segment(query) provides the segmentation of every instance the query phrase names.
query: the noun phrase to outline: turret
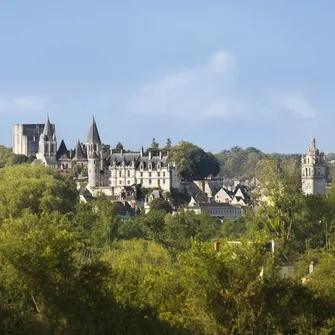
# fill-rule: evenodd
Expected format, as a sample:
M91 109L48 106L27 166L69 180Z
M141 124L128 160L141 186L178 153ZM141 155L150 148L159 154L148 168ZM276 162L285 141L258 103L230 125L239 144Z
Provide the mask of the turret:
M97 127L94 117L93 116L92 122L90 126L86 144L87 152L89 158L93 151L99 153L101 149L101 142L99 133Z
M88 182L89 186L94 188L99 186L100 174L100 170L102 166L101 147L101 142L100 137L94 117L93 116L92 122L90 126L86 144L88 161Z
M95 151L88 157L88 183L91 188L93 188L99 186L98 184L99 176L99 169L100 161L98 156Z

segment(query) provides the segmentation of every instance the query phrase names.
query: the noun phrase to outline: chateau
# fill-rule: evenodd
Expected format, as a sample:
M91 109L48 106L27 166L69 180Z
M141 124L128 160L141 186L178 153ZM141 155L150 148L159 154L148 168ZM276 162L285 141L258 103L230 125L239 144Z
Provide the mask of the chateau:
M302 156L301 165L302 190L304 194L326 194L326 160L325 155L322 151L321 154L316 147L316 142L314 136L311 140L311 146L305 156Z
M14 153L36 155L36 159L32 164L39 164L64 169L71 168L78 164L80 165L87 166L88 174L88 189L94 194L101 192L107 195L117 196L130 190L134 190L137 184L147 188L155 188L159 187L164 191L168 192L172 189L178 189L181 183L176 162L172 162L169 152L163 154L161 151L158 156L153 156L150 150L146 156L143 151L137 152L120 152L116 153L111 150L105 155L103 155L103 145L101 141L98 129L94 117L89 128L88 136L85 144L78 141L75 146L74 150L68 150L63 139L57 150L57 143L55 126L51 124L47 116L45 125L14 125L13 130L13 147ZM34 130L29 133L27 130Z

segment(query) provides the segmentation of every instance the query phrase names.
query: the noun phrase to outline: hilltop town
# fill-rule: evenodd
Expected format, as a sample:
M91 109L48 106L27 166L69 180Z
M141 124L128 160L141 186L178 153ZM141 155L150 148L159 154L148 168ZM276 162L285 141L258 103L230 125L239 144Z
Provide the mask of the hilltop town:
M92 275L105 283L112 279L116 291L108 289L107 296L123 302L132 287L136 287L132 296L135 308L142 314L142 304L160 309L161 305L143 303L141 292L145 292L145 301L156 301L149 292L166 301L162 294L166 288L186 293L190 298L179 297L163 309L167 311L175 310L177 319L158 316L158 320L167 322L173 333L182 329L197 330L190 324L178 321L180 316L187 319L195 312L188 309L190 299L199 303L204 301L188 291L189 282L199 292L209 285L202 293L217 299L216 294L221 286L230 289L230 293L218 293L248 309L245 315L255 315L259 307L250 307L249 298L240 302L240 293L248 297L250 289L257 302L269 311L272 305L262 298L268 284L274 289L283 288L276 298L282 300L283 308L276 306L276 313L299 315L318 315L307 324L310 329L328 328L329 320L317 306L307 311L285 302L287 298L297 301L294 294L303 294L308 306L314 306L315 294L322 295L322 305L334 296L326 290L333 284L327 280L328 262L332 262L335 192L329 181L331 163L325 154L318 149L314 137L305 155L278 156L264 154L252 147L245 150L236 147L215 156L187 142L161 148L154 141L150 148L136 152L125 150L119 142L115 149L102 142L95 118L90 124L86 141L77 141L73 149L68 149L64 141L57 143L56 126L47 118L45 124L18 124L13 126L13 150L0 148L6 155L0 157L0 162L6 162L0 173L0 240L7 252L3 255L6 281L13 265L21 274L28 268L34 271L23 275L24 284L38 296L37 306L42 303L48 306L50 299L61 300L68 296L74 297L71 303L79 308L81 290L92 284L92 278L79 284L72 294L65 287L60 294L53 290L44 293L45 280L50 288L64 284L68 279L58 276L48 277L50 271L63 271L64 264L85 276L86 266L98 266L97 271L92 268ZM227 174L230 157L244 163L252 171L237 179ZM292 329L293 325L267 319L265 322L281 329ZM196 311L203 331L206 327L202 308L197 307ZM23 300L29 311L29 317L33 319L37 308L29 308L32 297ZM233 318L229 318L221 325L227 329L237 327ZM79 323L84 326L95 323L83 312L84 318ZM206 268L203 281L197 282L199 267ZM50 328L53 321L59 330L61 323L44 314ZM140 316L131 327L145 327ZM102 285L98 285L98 300L103 301ZM67 315L61 302L54 308ZM42 274L44 279L41 288L35 282ZM90 305L94 298L90 290L87 297ZM128 318L128 311L122 311L122 318ZM14 281L15 290L24 294ZM250 329L244 322L239 329ZM213 277L219 286L212 287ZM230 272L226 283L221 280ZM108 309L115 305L106 302ZM5 329L13 329L11 322ZM230 307L228 311L235 312L235 307ZM107 320L103 327L109 329Z

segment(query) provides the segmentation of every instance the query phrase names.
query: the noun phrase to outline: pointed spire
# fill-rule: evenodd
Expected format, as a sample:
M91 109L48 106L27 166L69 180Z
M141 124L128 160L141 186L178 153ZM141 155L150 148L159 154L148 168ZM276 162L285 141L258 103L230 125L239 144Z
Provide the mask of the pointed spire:
M101 142L99 134L96 123L94 117L93 118L92 123L89 129L89 133L87 139L87 143L101 144Z
M46 122L43 130L42 137L45 139L50 141L51 140L53 136L51 126L49 119L49 117L47 114Z
M81 144L79 140L78 139L75 149L75 154L74 159L85 159L85 155Z
M57 154L57 158L59 158L65 155L68 156L68 151L65 143L64 140L62 140L58 149Z

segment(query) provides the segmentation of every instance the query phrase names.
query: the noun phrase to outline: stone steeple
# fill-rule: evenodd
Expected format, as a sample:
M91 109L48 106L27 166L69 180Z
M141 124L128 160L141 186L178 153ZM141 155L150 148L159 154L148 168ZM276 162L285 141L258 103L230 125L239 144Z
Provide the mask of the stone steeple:
M316 146L316 141L313 136L311 140L311 145L308 150L306 155L302 157L301 171L302 185L302 190L304 194L324 194L326 191L326 163L325 154L319 150Z
M52 131L52 128L49 119L48 114L46 120L46 121L43 132L41 135L45 141L48 141L55 140L55 135Z
M89 158L94 156L98 156L100 155L101 147L101 142L99 133L97 127L94 117L93 116L92 122L90 126L86 144L86 150L88 159Z
M101 144L101 142L99 134L96 123L94 118L93 116L92 123L90 126L88 135L87 139L87 143L96 144Z
M40 136L39 145L39 149L37 155L36 155L38 160L39 159L44 165L55 166L57 165L56 155L57 153L57 144L55 132L55 129L50 123L48 115L47 114L46 122L42 133Z

